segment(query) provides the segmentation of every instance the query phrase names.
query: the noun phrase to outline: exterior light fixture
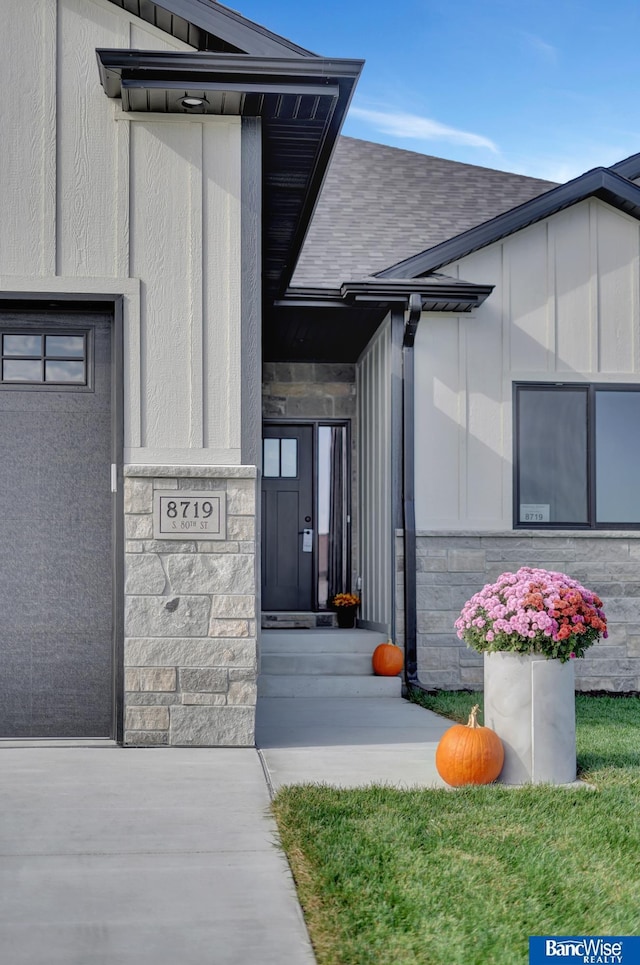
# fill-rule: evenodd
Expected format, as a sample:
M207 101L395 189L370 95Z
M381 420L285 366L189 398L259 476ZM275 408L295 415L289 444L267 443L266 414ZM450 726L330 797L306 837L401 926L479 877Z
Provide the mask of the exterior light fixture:
M202 107L205 103L205 99L200 97L186 96L181 100L181 105L187 109L192 108Z

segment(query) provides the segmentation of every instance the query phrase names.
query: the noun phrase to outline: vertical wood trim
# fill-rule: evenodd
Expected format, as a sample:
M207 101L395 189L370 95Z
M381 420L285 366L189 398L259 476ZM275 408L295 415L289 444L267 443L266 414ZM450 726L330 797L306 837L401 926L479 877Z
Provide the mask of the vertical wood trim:
M391 329L389 324L385 341L385 367L383 375L385 394L385 427L383 495L384 501L383 528L383 550L381 555L382 575L382 583L384 590L384 603L383 616L390 624L392 616L392 575L393 571L391 565L392 529L391 452Z
M556 233L554 224L551 220L547 220L547 250L548 272L548 300L550 319L550 336L549 345L552 356L552 372L558 372L558 362L558 303L556 261Z
M545 264L546 269L544 287L544 291L546 315L546 329L547 371L555 371L555 358L553 351L556 339L556 330L554 304L555 280L555 273L553 269L553 261L550 250L551 244L550 237L549 220L544 223L546 259Z
M142 312L143 287L137 280L135 294L125 297L123 308L124 373L125 397L124 417L125 423L125 437L124 444L126 448L142 448L141 405L142 375L141 327L143 323Z
M591 372L600 372L601 366L600 337L600 307L598 237L598 209L592 199L589 203L589 267L590 271L589 290L589 368Z
M392 375L391 371L392 357L391 327L388 321L370 343L357 368L359 439L358 449L360 544L360 571L363 578L362 619L371 624L383 625L391 629L392 617L393 588L389 585L395 564L393 553L391 424Z
M633 301L631 322L632 354L632 371L637 374L640 370L639 348L640 342L639 334L640 320L640 226L637 226L635 234L636 240L636 252L632 262L632 295Z
M261 171L261 131L260 120L256 118L242 118L241 139L241 342L242 364L241 427L241 458L244 465L260 465L261 417Z
M513 432L512 419L512 349L511 336L513 321L512 286L512 264L509 246L502 245L502 273L503 291L502 318L503 359L502 368L502 387L503 391L500 408L501 442L503 457L501 479L502 490L500 498L500 513L504 526L509 527L511 523L512 501L512 461L510 455L511 450L507 444Z
M403 481L403 413L402 409L403 401L402 383L403 379L402 348L404 325L404 318L402 313L397 309L392 312L390 323L391 327L390 400L390 423L389 427L391 448L391 458L390 467L391 489L390 497L391 503L389 534L390 543L389 562L391 574L390 599L390 635L392 640L397 640L397 616L399 608L397 584L397 567L396 530L403 527L402 489Z
M129 277L131 273L130 258L130 208L132 192L131 187L131 165L130 161L131 139L131 123L116 123L117 180L116 193L115 244L115 269L117 277Z
M188 442L190 448L203 448L205 444L204 439L204 403L203 314L203 196L204 134L203 125L194 125L193 130L198 133L189 172L189 202L190 206L189 219L190 244L189 257L189 286L190 308L189 316L190 336L190 396Z
M502 244L502 275L504 290L501 316L502 340L502 364L503 372L509 372L512 367L511 344L511 329L513 316L512 295L512 266L510 253L508 247Z
M467 454L469 442L468 437L469 414L468 403L467 334L468 321L458 316L456 320L459 349L458 384L457 388L458 400L458 508L458 519L466 519L468 514L468 463Z
M42 58L41 71L41 101L42 133L41 152L42 204L40 250L40 273L44 276L56 275L56 233L57 211L56 159L57 151L57 54L58 40L56 0L42 0L40 25Z

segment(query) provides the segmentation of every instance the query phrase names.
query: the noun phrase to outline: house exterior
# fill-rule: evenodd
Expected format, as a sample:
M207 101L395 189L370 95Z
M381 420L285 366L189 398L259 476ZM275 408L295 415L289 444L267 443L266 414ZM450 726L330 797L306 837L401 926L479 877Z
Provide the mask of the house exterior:
M288 283L361 62L322 59L215 3L90 0L25 0L4 19L2 67L7 85L21 77L21 92L4 115L2 203L5 214L0 253L2 460L2 724L2 737L117 739L129 744L253 744L260 608L257 516L261 438L260 389L262 298L275 298Z
M476 686L481 664L456 638L451 625L465 600L491 577L522 564L565 569L602 593L612 631L584 662L577 679L582 690L640 690L639 512L635 505L638 388L640 162L637 156L562 186L338 137L363 63L319 57L211 0L25 0L5 24L2 65L7 82L22 78L20 98L7 99L2 151L4 228L0 240L2 562L0 738L83 738L137 745L252 745L262 613L281 621L304 612L329 623L331 595L351 588L361 591L360 624L405 641L408 681L432 688Z

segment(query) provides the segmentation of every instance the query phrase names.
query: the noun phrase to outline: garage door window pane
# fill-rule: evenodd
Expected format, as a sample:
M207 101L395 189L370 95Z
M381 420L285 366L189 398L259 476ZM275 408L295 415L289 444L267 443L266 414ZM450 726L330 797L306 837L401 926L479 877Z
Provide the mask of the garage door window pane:
M2 377L4 382L42 382L42 364L40 360L10 360L4 359L2 369Z
M64 358L72 358L83 359L85 354L85 340L83 336L60 335L54 336L46 336L46 344L45 353L47 357Z
M85 369L84 362L68 361L53 361L47 360L45 363L45 381L57 383L70 383L83 384L85 380Z
M3 347L2 351L4 356L33 356L40 357L42 353L42 337L39 335L21 334L3 335Z
M578 388L569 390L520 388L518 396L518 441L517 464L519 480L519 501L517 520L522 525L529 523L588 524L587 403L587 389Z

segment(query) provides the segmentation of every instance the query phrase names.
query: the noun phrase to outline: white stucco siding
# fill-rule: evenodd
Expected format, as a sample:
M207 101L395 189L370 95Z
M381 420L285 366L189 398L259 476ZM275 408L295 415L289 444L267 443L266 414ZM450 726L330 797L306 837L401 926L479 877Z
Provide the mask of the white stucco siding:
M125 332L125 462L153 464L235 464L240 462L240 313L241 119L123 114L120 101L108 99L100 85L95 50L100 47L189 50L187 46L104 0L22 0L19 12L4 20L0 63L9 96L3 120L5 132L0 185L3 225L0 241L0 285L6 290L130 292L132 279L139 284L140 298L127 301Z
M358 412L359 547L359 573L362 578L362 602L360 616L365 621L386 627L391 625L393 603L392 590L394 581L393 564L393 539L391 511L391 325L388 319L378 331L361 356L356 369Z
M640 366L638 357L640 234L638 222L597 200L588 200L441 270L469 281L495 284L495 291L471 317L423 315L416 341L416 514L418 530L510 530L512 526L512 384L518 381L640 381Z

